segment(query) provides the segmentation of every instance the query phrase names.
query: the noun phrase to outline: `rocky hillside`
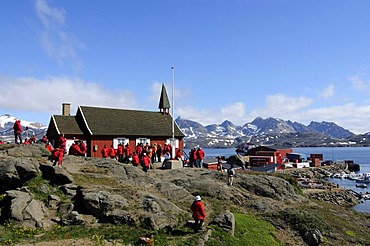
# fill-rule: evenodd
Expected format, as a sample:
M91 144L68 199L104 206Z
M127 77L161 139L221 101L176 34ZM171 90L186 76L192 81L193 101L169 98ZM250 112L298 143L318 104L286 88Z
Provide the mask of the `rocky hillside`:
M364 245L370 242L369 230L370 226L369 216L330 202L320 201L309 197L296 186L294 179L285 174L276 175L238 171L233 187L226 184L226 174L211 170L187 168L172 170L162 170L159 163L154 164L147 174L139 168L109 159L100 159L65 156L62 167L53 168L44 147L38 144L30 146L0 145L0 165L1 211L0 244L35 245L54 245L83 243L85 245L138 245L140 240L150 240L150 236L141 235L153 235L157 245L262 245ZM195 195L200 195L205 206L207 216L203 230L197 234L192 232L191 214L189 209ZM346 191L337 188L337 196L349 196ZM318 192L330 194L330 190L322 190Z

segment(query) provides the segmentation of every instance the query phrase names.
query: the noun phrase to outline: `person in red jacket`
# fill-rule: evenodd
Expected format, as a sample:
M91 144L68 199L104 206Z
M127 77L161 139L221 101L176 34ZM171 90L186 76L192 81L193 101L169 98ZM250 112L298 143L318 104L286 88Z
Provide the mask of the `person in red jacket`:
M101 151L101 153L103 158L108 158L108 150L109 150L107 146L105 145L104 145Z
M87 149L85 143L82 141L80 141L78 145L80 149L81 153L82 156L86 156L86 153Z
M47 143L45 146L45 147L51 154L53 152L53 148L51 144L52 143Z
M52 153L52 160L54 161L53 166L57 166L56 165L58 162L58 166L62 166L62 160L64 156L64 150L59 148L56 148Z
M148 168L149 170L150 164L150 159L144 151L142 158L143 165L143 169L141 169L145 172L147 172Z
M203 150L199 147L196 152L196 167L201 168L203 167L203 161L205 154Z
M48 141L46 136L44 135L40 141L41 141L41 142L46 144Z
M190 167L194 168L195 166L196 168L196 160L197 158L196 153L196 149L194 148L193 147L189 153L189 157Z
M135 152L133 152L132 157L132 163L135 167L136 166L140 163L138 154Z
M119 143L117 147L117 158L119 162L122 162L123 160L123 147L122 143Z
M13 126L14 133L15 139L15 143L18 144L18 138L19 140L19 144L23 143L22 142L22 136L21 138L22 129L21 122L18 118L18 120L16 120Z
M68 154L70 155L81 156L82 154L82 153L79 146L78 147L78 143L77 145L75 141L74 144L73 142L71 146L70 146Z
M199 231L203 225L206 215L204 209L204 207L202 203L201 198L198 194L195 198L195 200L192 204L191 206L192 216L193 217L195 221L194 232L199 232Z
M108 150L108 154L111 159L116 159L116 150L115 150L113 145L111 145Z
M32 135L29 140L30 144L36 143L37 140L34 135Z
M124 159L124 163L128 164L130 162L129 158L131 154L131 150L128 144L127 143L124 149L124 155L125 155Z
M60 134L59 139L59 149L61 149L65 152L63 153L66 153L66 139L64 138L64 134Z

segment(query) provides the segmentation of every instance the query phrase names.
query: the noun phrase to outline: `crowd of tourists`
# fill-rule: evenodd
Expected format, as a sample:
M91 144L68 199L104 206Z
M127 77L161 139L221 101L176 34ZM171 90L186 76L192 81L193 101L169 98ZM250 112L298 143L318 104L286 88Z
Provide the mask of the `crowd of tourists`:
M122 163L129 164L136 166L142 166L145 172L152 167L153 163L162 162L162 166L165 166L166 162L170 160L178 160L183 162L183 166L188 163L190 167L197 168L202 168L205 155L204 151L200 147L191 149L188 160L185 160L182 149L177 149L174 156L172 156L172 145L168 144L163 145L155 143L151 145L142 143L137 144L133 150L131 150L128 144L119 143L115 149L113 144L109 146L104 145L100 151L102 158L108 158L115 159ZM55 148L52 145L48 140L46 136L44 136L38 141L33 134L30 138L26 138L22 142L22 131L21 120L17 119L13 125L14 135L14 140L16 144L23 144L44 143L47 150L51 153L50 158L53 162L53 166L61 166L64 155L66 154L78 156L86 156L87 147L84 141L80 140L75 140L67 150L66 140L64 134L60 134L58 142L54 144ZM0 145L4 142L0 141Z

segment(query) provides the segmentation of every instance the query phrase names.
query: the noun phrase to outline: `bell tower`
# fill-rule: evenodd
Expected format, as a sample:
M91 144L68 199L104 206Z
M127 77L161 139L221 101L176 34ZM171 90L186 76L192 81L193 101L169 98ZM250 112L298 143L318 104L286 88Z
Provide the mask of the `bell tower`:
M161 113L164 114L169 114L169 109L171 108L168 97L166 89L164 84L162 84L162 87L160 96L159 105L158 107Z

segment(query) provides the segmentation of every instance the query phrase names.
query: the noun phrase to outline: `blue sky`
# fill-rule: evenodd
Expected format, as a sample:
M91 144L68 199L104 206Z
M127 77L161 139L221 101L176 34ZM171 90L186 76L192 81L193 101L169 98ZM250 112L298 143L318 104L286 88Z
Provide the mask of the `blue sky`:
M370 0L328 0L324 1L268 0L151 0L129 1L112 0L102 1L80 0L13 0L0 2L0 89L0 114L10 114L25 120L48 124L51 114L60 114L62 102L71 102L73 115L79 105L135 109L157 111L161 84L165 83L168 94L172 96L172 66L174 67L175 95L174 116L199 122L204 125L221 123L227 119L240 126L259 116L264 118L271 117L294 121L307 125L312 121L326 121L333 122L355 133L370 132L370 14Z

